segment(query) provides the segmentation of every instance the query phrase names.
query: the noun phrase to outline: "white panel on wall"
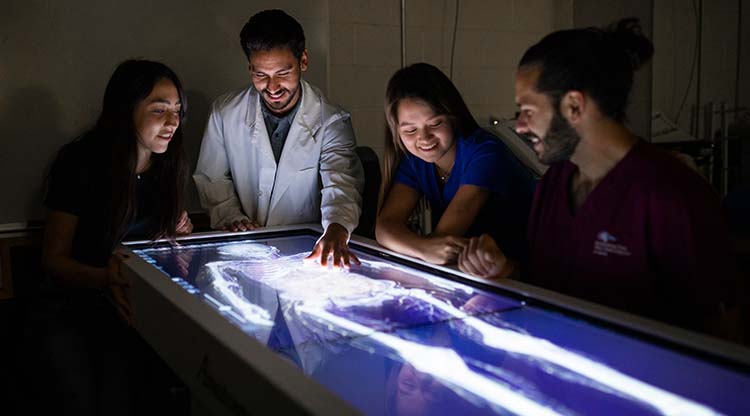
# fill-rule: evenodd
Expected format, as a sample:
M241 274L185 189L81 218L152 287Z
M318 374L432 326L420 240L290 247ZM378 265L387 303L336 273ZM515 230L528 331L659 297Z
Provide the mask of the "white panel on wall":
M0 168L0 175L3 179L0 208L0 224L42 219L43 182L47 166L61 146L75 137L95 121L106 83L117 64L128 58L139 57L161 61L177 72L186 87L189 106L185 130L186 144L193 164L196 159L210 103L218 94L248 85L247 63L239 44L239 31L251 15L266 8L281 8L297 18L305 29L310 57L310 68L305 77L324 88L327 83L328 10L326 1L254 1L228 0L209 2L160 1L134 0L126 2L111 0L76 0L60 2L4 0L0 18ZM195 197L191 195L190 209L198 209Z

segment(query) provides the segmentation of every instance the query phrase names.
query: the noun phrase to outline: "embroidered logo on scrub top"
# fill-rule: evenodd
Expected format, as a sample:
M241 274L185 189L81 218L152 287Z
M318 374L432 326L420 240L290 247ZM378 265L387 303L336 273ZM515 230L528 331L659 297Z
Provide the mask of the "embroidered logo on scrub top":
M596 240L594 241L593 254L604 256L614 255L625 256L630 256L631 254L629 250L625 245L617 243L618 239L608 232L606 231L602 231L597 234Z

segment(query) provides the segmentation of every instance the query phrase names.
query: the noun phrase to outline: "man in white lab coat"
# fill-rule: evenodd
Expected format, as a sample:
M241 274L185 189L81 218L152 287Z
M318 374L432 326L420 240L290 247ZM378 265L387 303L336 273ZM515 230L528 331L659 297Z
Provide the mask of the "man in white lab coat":
M203 140L194 178L202 205L209 212L212 228L233 231L244 231L266 226L297 224L321 221L324 233L308 258L326 266L330 254L335 266L347 267L358 259L348 249L348 238L359 222L364 174L355 150L355 140L349 113L329 103L318 89L301 79L301 73L307 70L308 59L303 30L296 20L280 10L266 10L251 17L242 30L240 40L248 60L252 86L220 96L213 104Z

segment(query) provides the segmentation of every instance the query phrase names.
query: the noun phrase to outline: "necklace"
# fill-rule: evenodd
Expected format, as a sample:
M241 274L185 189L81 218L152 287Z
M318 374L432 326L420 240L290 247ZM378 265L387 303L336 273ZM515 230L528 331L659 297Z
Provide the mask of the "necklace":
M438 176L443 183L447 181L450 176L450 172L446 172L442 170L439 166L435 165L436 171Z

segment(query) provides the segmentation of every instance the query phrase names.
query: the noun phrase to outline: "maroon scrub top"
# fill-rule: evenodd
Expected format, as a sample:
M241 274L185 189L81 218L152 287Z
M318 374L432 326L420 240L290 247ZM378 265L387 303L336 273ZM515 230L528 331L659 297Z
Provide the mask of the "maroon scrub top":
M568 161L552 165L538 186L529 222L529 239L531 246L531 259L527 281L536 285L605 305L690 328L697 328L701 318L718 311L720 302L728 306L734 304L737 285L737 271L718 197L705 180L674 157L650 144L640 140L628 153L597 185L577 212L572 212L570 201L570 184L577 167Z

